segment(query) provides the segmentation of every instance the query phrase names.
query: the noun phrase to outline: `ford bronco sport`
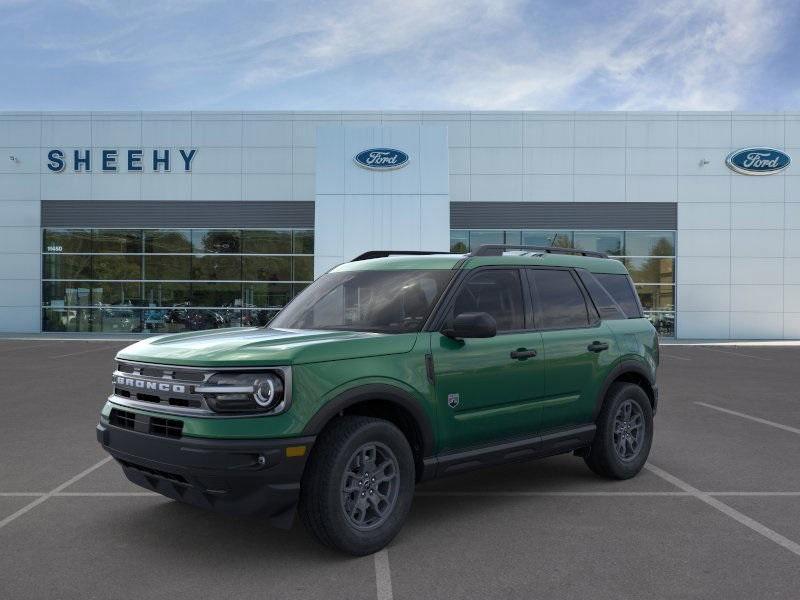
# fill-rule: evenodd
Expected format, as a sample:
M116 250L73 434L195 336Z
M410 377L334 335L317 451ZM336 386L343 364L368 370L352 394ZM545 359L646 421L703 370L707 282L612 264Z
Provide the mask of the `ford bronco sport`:
M261 515L287 528L297 513L320 542L358 556L381 550L397 534L409 512L416 482L499 463L573 452L597 474L618 480L633 477L643 467L651 446L658 397L655 379L659 353L656 331L644 316L624 264L596 253L553 248L485 246L468 255L404 252L369 252L324 274L286 306L266 328L195 332L151 337L119 351L112 393L102 410L96 436L132 482L180 501L229 513Z

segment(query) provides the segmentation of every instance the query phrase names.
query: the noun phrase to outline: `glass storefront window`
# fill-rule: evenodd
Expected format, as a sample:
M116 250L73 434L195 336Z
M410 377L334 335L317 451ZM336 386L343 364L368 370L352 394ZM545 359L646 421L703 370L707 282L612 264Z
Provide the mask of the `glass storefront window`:
M149 253L192 253L191 230L168 230L144 230L144 252Z
M247 230L243 232L243 248L242 252L248 254L292 254L292 231L288 230Z
M241 231L237 230L198 229L192 231L192 241L193 251L197 253L231 253L233 254L241 252Z
M574 234L574 247L578 249L604 253L619 256L623 254L623 232L605 231L576 231Z
M97 253L138 253L142 252L142 232L139 230L94 230L92 248L92 252Z
M625 256L675 256L675 232L658 232L638 231L638 232L625 232Z
M235 326L265 325L289 301L313 279L314 230L310 229L240 230L219 229L44 229L42 233L42 327L44 331L87 332L134 332L163 333Z
M522 244L525 245L567 248L573 247L573 233L570 231L522 231Z
M461 253L475 250L482 244L515 244L583 249L605 253L626 265L636 286L636 290L647 317L651 319L661 335L669 337L675 334L675 241L676 235L674 231L622 231L566 230L451 230L451 251Z

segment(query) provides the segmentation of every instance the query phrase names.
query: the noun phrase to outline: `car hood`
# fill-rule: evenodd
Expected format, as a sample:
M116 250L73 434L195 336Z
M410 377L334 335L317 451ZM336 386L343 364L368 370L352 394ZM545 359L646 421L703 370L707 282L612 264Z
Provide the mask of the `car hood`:
M166 335L145 339L123 349L116 355L120 359L163 364L189 366L261 366L302 364L410 352L418 334L383 334L366 332L276 329L260 328L239 328Z

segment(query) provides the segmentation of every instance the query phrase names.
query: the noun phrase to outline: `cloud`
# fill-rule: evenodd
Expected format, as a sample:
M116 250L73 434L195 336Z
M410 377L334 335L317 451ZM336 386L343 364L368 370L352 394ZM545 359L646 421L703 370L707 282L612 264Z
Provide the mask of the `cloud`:
M794 64L789 26L798 16L798 6L788 0L774 0L768 8L757 2L734 4L720 0L663 0L657 3L630 0L570 2L506 0L423 0L356 4L339 0L287 3L246 1L234 3L205 0L157 0L124 4L107 0L75 0L49 9L36 2L7 10L19 36L0 23L1 66L45 78L63 71L77 74L58 97L102 96L110 87L129 90L133 99L157 95L168 107L221 108L297 106L302 108L533 109L587 110L775 109L757 104L769 85L785 91L778 102L795 101L800 94L791 77L768 81L770 68ZM25 86L13 85L11 94L24 94Z

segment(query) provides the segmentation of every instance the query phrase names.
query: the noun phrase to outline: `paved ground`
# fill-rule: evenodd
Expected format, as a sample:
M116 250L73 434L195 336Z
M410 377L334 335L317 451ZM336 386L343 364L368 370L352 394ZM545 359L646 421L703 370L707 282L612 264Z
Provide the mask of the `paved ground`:
M0 431L0 598L238 598L425 598L618 598L787 599L800 597L800 402L797 383L800 348L664 346L660 380L663 392L650 464L640 476L628 482L607 482L592 475L579 459L567 456L469 474L419 486L408 524L387 551L357 560L318 547L299 525L289 532L275 530L256 520L225 518L150 495L128 483L95 443L94 425L108 387L114 352L126 343L105 341L0 340L2 379Z

